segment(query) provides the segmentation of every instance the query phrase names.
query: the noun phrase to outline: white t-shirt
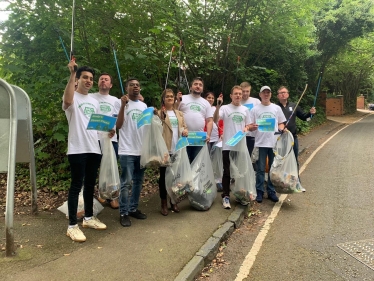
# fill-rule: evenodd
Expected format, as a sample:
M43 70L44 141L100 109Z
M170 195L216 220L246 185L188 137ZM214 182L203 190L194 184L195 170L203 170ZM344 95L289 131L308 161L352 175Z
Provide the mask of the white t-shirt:
M138 129L137 126L137 122L143 111L147 108L146 104L140 101L135 101L129 100L129 101L125 108L124 115L124 122L122 126L119 130L119 146L118 155L126 155L141 156L141 149L143 141L143 136L144 126ZM121 103L119 102L116 105L118 109Z
M279 131L278 130L278 124L287 121L281 109L278 105L272 103L266 106L261 104L253 108L250 112L250 123L256 123L256 119L269 118L275 118L275 132ZM270 148L274 147L277 137L273 132L261 132L257 130L255 132L255 147L266 147Z
M68 140L68 148L67 155L74 154L92 153L101 154L101 152L98 141L97 134L97 130L87 130L87 126L92 113L98 113L99 107L98 101L94 99L91 95L84 95L74 91L74 99L73 104L66 109L62 107L65 112L69 127Z
M210 139L210 142L217 142L219 139L219 133L217 124L213 122L213 126ZM213 116L216 109L216 107L214 106L212 106L211 109L213 113Z
M232 150L232 147L226 145L226 142L235 135L238 131L242 131L247 124L250 124L249 111L244 105L236 106L232 104L227 104L229 105L224 105L220 108L219 113L219 119L224 121L224 125L223 142L222 149L223 151L228 150Z
M174 111L173 110L167 111L167 112L171 125L173 133L171 148L171 149L169 152L170 154L174 152L175 151L175 147L178 141L178 134L179 136L178 127L178 120L176 116Z
M211 108L211 106L208 101L201 97L196 98L191 94L187 94L189 95L184 95L182 100L179 106L179 110L184 113L184 119L186 123L187 127L189 131L204 131L205 124L206 118L212 118L214 113Z
M261 101L259 99L251 97L250 96L247 100L243 100L242 99L241 104L247 107L249 111L255 107L257 105L261 104ZM253 132L249 131L248 133L247 131L247 136L255 137L255 132Z
M117 117L118 111L116 105L116 104L119 100L119 99L113 96L109 95L103 95L99 93L95 93L91 95L94 98L99 102L99 112L97 113L102 114L108 116ZM117 134L115 133L111 140L117 142ZM99 141L101 138L101 134L104 132L98 132Z

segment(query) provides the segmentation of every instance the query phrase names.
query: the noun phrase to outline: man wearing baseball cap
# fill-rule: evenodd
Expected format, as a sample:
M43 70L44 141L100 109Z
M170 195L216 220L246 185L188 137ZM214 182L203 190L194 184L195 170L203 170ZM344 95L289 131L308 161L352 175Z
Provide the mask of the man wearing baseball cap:
M256 188L257 194L256 201L260 204L263 200L266 159L268 156L270 166L272 165L274 158L273 148L277 139L273 132L284 129L284 123L286 119L280 107L270 101L271 97L271 90L269 86L263 86L260 91L261 104L254 107L250 112L250 123L255 123L259 125L255 135L255 147L259 147L259 155L256 163L257 167L256 176ZM276 194L274 187L269 177L267 187L267 191L268 199L274 202L278 202L279 200Z

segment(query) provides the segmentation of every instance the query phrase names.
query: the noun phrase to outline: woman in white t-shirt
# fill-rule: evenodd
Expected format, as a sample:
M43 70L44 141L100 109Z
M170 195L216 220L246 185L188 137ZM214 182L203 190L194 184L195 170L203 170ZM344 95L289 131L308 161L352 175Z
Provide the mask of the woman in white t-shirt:
M163 137L170 154L174 153L176 144L180 136L188 136L188 132L186 124L182 112L178 110L174 109L174 105L176 98L174 93L171 89L167 89L163 91L161 98L161 102L162 108L157 113L162 121L163 125ZM165 216L168 215L167 198L167 194L165 182L165 177L166 167L160 167L159 192L161 200L161 214ZM170 200L171 208L174 212L179 213L179 209L177 204L172 204Z
M218 125L214 122L213 121L213 126L211 134L210 141L208 145L209 151L211 151L214 145L220 141L223 133L223 120L218 120ZM213 105L215 101L215 96L213 92L207 92L204 96L205 99L210 103L212 112L214 113L216 109L215 105L214 107ZM221 192L223 190L222 183L222 179L221 177L215 179L217 188L217 191ZM205 132L206 130L206 126L204 130Z
M223 130L223 122L221 119L218 123L218 127L217 124L213 122L213 126L210 139L209 146L209 151L213 146L213 145L219 141L221 136L222 136ZM211 111L214 113L216 109L215 105L214 107L213 105L215 100L215 96L213 92L207 92L204 96L205 99L210 103L211 107ZM206 130L206 126L204 130L205 132Z

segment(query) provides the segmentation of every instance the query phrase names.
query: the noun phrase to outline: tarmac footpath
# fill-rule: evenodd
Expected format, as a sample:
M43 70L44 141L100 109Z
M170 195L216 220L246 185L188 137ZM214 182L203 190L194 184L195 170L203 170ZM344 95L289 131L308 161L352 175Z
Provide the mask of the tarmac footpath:
M202 268L214 258L221 242L225 240L234 231L235 227L239 227L247 212L247 208L236 204L233 196L231 197L232 209L226 210L222 208L220 192L210 210L205 212L197 211L190 207L187 199L179 204L181 212L177 214L171 212L165 217L160 214L160 200L157 193L150 198L141 200L139 207L149 217L145 220L137 220L132 218L132 226L128 228L122 227L119 222L119 212L106 207L98 216L107 226L107 230L82 229L88 240L83 243L72 242L66 235L68 222L63 214L56 210L52 212L42 212L36 216L29 215L21 216L17 214L14 218L14 232L17 249L17 256L10 258L4 257L4 251L0 259L0 272L1 280L95 280L99 279L112 280L193 280L200 272ZM329 121L315 129L307 135L299 138L299 143L301 155L321 139L325 138L348 122L342 119L338 121ZM0 220L0 231L5 238L5 224L3 216ZM355 121L369 112L355 117Z

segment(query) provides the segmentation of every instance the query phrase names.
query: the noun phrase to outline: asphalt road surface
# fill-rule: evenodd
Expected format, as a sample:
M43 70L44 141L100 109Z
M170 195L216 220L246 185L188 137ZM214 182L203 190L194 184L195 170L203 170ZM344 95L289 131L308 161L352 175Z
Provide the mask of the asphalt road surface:
M221 246L222 250L215 262L216 266L207 267L198 280L265 280L269 281L276 280L374 280L374 272L369 266L374 267L374 218L373 214L374 198L374 115L370 115L360 121L346 127L326 139L324 143L316 146L318 151L308 153L309 159L303 159L302 185L308 190L303 194L282 195L282 202L275 204L265 199L262 204L255 204L249 213L249 217L241 228L234 233L226 243ZM341 248L355 255L358 259L351 256Z

